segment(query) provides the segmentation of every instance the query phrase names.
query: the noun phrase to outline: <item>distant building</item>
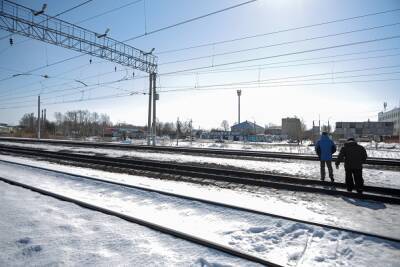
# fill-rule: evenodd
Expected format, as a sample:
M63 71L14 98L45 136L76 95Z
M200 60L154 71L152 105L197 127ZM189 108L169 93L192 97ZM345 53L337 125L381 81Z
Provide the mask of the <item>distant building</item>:
M126 138L137 139L141 139L145 138L145 134L144 127L129 126L127 127L113 127L105 128L104 131L104 136L106 137L110 137L119 138L125 140Z
M353 137L354 138L367 137L373 139L382 139L385 137L393 135L393 129L394 125L393 122L382 122L368 121L366 122L336 122L336 128L334 134L336 138L349 138Z
M8 126L8 125L4 123L0 123L0 135L8 135L12 133L13 133L13 128L12 126Z
M214 129L210 131L207 136L207 139L213 139L220 140L225 139L223 140L228 140L230 136L230 131L218 130Z
M392 135L399 135L400 131L400 108L396 108L386 112L382 112L378 113L378 121L381 122L393 122L394 128L393 126L393 131Z
M291 118L287 117L289 118L282 118L282 135L286 135L289 139L297 139L295 140L301 139L301 134L302 136L301 129L301 122L299 118Z
M272 126L265 129L265 134L270 135L282 135L282 127L278 126Z
M244 136L251 135L264 134L265 130L264 128L252 122L245 120L247 121L242 122L232 126L231 129L231 134L235 136Z

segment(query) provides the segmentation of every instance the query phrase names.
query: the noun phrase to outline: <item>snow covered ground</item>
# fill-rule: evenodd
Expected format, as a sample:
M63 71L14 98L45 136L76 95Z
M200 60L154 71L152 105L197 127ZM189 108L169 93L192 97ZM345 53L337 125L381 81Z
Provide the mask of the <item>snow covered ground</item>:
M213 140L203 140L199 139L191 143L188 141L179 141L178 145L181 147L192 147L216 149L252 150L256 151L275 152L289 153L306 154L315 154L314 146L309 146L311 142L305 142L300 145L289 143L285 141L281 142L268 143L264 142L254 142L232 141L225 141L225 143L217 143ZM396 143L392 144L369 142L360 142L359 144L363 145L366 149L369 157L388 158L400 158L400 144ZM158 140L157 144L164 146L176 146L176 140ZM146 140L127 140L125 144L146 145ZM338 154L339 151L335 153Z
M0 213L1 220L0 227L0 266L142 266L259 266L227 255L226 254L165 235L141 226L130 223L115 217L92 211L20 188L0 182L0 200L1 204Z
M292 160L280 159L245 160L241 159L204 156L173 153L146 152L142 151L132 151L113 149L90 148L80 147L42 144L29 144L5 142L0 142L5 144L44 149L51 151L69 150L74 152L94 154L101 154L113 157L121 157L125 156L146 159L184 163L211 164L230 167L276 174L297 176L312 179L320 179L320 171L319 162L315 161ZM400 188L400 170L385 170L381 169L365 168L363 172L366 185L384 186L385 187ZM337 182L344 182L345 178L343 163L338 171L334 167L334 175Z
M358 266L397 266L400 255L400 244L337 231L254 214L225 209L218 207L137 190L105 185L67 176L25 167L17 167L11 164L0 163L0 176L20 181L81 199L129 214L140 215L147 219L214 240L264 257L278 263L294 266L331 266L335 265ZM76 173L127 182L169 191L184 192L189 195L202 196L212 200L225 201L230 203L295 217L383 234L400 237L400 227L396 222L400 213L400 208L395 205L390 205L303 193L292 193L268 189L256 194L243 191L232 190L172 181L164 181L142 177L111 173L83 168L71 167L8 156L1 156L1 158L19 162L30 163Z
M225 143L217 143L213 140L204 140L200 139L192 142L183 140L180 140L178 146L181 147L207 148L212 149L222 149L245 150L271 152L293 153L298 154L308 154L315 155L314 146L309 146L310 142L305 142L300 145L284 142L275 143L255 142L229 141L225 141ZM389 144L385 143L367 142L360 142L359 144L363 145L366 149L369 157L386 158L400 158L400 144L398 143ZM121 142L110 142L115 144L138 145L147 145L147 141L142 139L135 139ZM157 140L157 145L166 146L176 146L176 140L168 140L170 139L163 140ZM0 140L0 143L9 143ZM338 150L335 154L336 156L339 152ZM92 139L87 141L93 141Z

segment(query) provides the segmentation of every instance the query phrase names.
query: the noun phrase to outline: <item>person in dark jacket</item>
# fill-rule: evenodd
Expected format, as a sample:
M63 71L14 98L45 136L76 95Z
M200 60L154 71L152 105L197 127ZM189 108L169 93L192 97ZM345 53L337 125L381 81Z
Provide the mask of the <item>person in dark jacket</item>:
M315 150L318 155L320 160L320 164L321 180L324 181L325 177L325 165L327 165L329 176L332 182L334 182L333 172L332 165L332 156L336 151L336 146L334 142L330 139L327 132L323 132L320 139L316 144L315 146Z
M354 188L358 193L362 193L363 189L364 181L362 175L362 164L366 163L367 156L366 149L362 146L357 144L354 138L349 138L341 150L335 164L337 169L339 168L340 162L344 160L345 166L345 179L346 183L347 191L351 192Z

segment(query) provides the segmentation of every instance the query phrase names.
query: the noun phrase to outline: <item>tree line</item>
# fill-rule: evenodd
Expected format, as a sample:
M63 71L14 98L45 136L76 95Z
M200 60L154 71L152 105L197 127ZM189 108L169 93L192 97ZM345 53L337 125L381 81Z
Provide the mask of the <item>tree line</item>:
M141 128L146 134L147 130L147 126L136 126L124 123L113 124L108 114L100 114L96 112L91 112L87 110L75 110L64 112L54 112L54 121L47 120L47 118L41 118L41 134L44 138L52 136L72 137L77 138L95 136L104 137L105 130L112 127L119 128ZM175 122L161 122L157 120L156 127L157 131L157 135L175 137L177 135L181 138L189 135L192 130L192 120L178 120ZM38 125L37 115L36 117L34 113L25 113L19 121L19 129L16 134L18 136L35 137L37 133Z
M100 114L96 112L91 112L87 110L76 110L72 111L68 111L64 113L58 112L54 113L55 121L50 121L42 117L40 122L42 135L43 137L52 135L53 136L80 137L97 136L102 136L105 128L113 126L110 117L106 114ZM21 134L30 135L34 135L37 133L38 125L38 118L32 113L25 113L19 121L20 130Z

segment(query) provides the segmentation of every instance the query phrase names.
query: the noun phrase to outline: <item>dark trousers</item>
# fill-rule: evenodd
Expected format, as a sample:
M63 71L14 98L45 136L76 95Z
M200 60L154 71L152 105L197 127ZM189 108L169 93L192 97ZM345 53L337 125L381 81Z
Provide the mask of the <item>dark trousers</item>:
M362 169L345 169L345 173L346 177L345 179L346 181L347 191L351 191L354 189L356 189L356 191L361 193L363 189L364 181L362 175Z
M325 172L325 165L327 166L330 179L333 179L333 174L332 161L328 160L329 161L320 161L320 165L321 179L324 180L325 178L326 173Z

